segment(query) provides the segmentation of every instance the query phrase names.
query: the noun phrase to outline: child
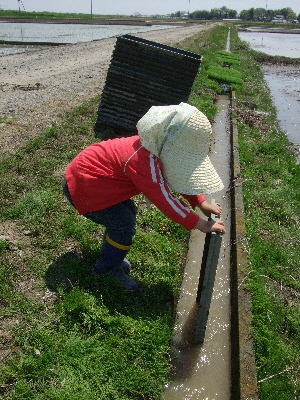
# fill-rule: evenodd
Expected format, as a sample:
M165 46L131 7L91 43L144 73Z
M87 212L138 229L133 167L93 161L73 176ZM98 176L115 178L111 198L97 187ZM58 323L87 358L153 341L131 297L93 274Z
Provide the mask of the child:
M125 257L130 249L135 232L136 212L135 206L131 198L136 195L142 193L163 213L174 222L180 224L188 230L197 229L205 233L214 232L226 233L223 222L205 221L188 207L186 203L178 199L170 190L179 193L186 199L192 208L199 207L205 215L210 216L211 213L220 215L222 208L215 204L209 204L201 193L213 193L222 189L223 185L208 156L212 131L211 125L205 115L196 108L185 103L177 105L152 107L137 123L138 135L108 140L93 144L80 152L66 168L63 186L64 192L68 199L81 215L97 223L105 226L106 230L100 254L93 270L96 274L110 273L127 292L134 292L138 285L124 272L131 266Z

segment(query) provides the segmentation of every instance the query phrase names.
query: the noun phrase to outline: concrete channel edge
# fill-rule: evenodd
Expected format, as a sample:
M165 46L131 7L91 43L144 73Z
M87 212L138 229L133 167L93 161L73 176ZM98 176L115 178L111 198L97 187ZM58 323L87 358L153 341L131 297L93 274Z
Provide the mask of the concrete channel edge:
M232 225L231 264L231 341L232 345L231 360L231 379L232 385L231 396L231 400L258 400L258 386L257 381L253 333L252 326L252 317L251 296L249 291L245 285L249 273L246 232L245 226L243 196L242 191L242 183L240 175L240 169L237 122L234 118L231 118L231 171ZM235 93L231 93L231 110L236 103Z

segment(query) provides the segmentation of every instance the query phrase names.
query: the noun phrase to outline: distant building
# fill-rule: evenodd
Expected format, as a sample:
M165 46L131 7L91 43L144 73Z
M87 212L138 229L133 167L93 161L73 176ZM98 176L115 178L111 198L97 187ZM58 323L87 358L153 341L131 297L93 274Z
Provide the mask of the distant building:
M284 15L275 15L275 16L271 22L274 23L286 23L287 21L285 19Z

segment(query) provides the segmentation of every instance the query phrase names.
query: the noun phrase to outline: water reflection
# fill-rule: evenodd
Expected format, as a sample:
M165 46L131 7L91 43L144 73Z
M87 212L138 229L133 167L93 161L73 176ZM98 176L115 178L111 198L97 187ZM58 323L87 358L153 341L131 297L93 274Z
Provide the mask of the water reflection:
M238 34L240 39L249 43L252 49L271 55L277 55L294 58L299 58L300 56L299 42L300 38L299 34L269 33L271 32L239 32Z
M70 43L87 42L102 39L119 35L142 32L146 32L159 29L167 29L176 27L177 26L165 25L137 26L129 25L96 25L74 24L37 23L8 23L0 22L0 41L7 41L30 42L37 42L41 43L45 42L58 43Z
M264 75L272 94L273 100L277 110L277 116L282 130L287 133L288 138L290 142L300 145L300 133L299 129L300 125L300 73L299 68L284 66L268 66L263 66ZM300 164L300 155L298 155L298 161Z
M287 66L265 65L263 68L264 75L269 87L273 98L273 102L277 110L277 115L281 130L286 133L290 142L300 147L300 75L299 67ZM299 44L300 34L286 34L258 32L239 32L240 39L247 41L254 50L258 50L270 55L277 55L295 58L300 58L300 53ZM300 153L297 157L297 162L300 163Z

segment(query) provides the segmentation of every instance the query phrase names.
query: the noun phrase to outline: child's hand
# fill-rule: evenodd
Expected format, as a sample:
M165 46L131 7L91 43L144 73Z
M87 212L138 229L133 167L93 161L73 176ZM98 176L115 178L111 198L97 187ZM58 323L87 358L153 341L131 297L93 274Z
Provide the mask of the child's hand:
M217 221L207 221L200 218L195 228L195 229L199 229L201 232L205 233L218 232L222 234L225 234L226 232L223 221L215 222Z
M218 204L212 203L214 204L207 203L206 199L205 201L204 201L198 205L201 210L205 216L209 217L212 215L210 214L220 215L222 211L222 206L221 208Z

